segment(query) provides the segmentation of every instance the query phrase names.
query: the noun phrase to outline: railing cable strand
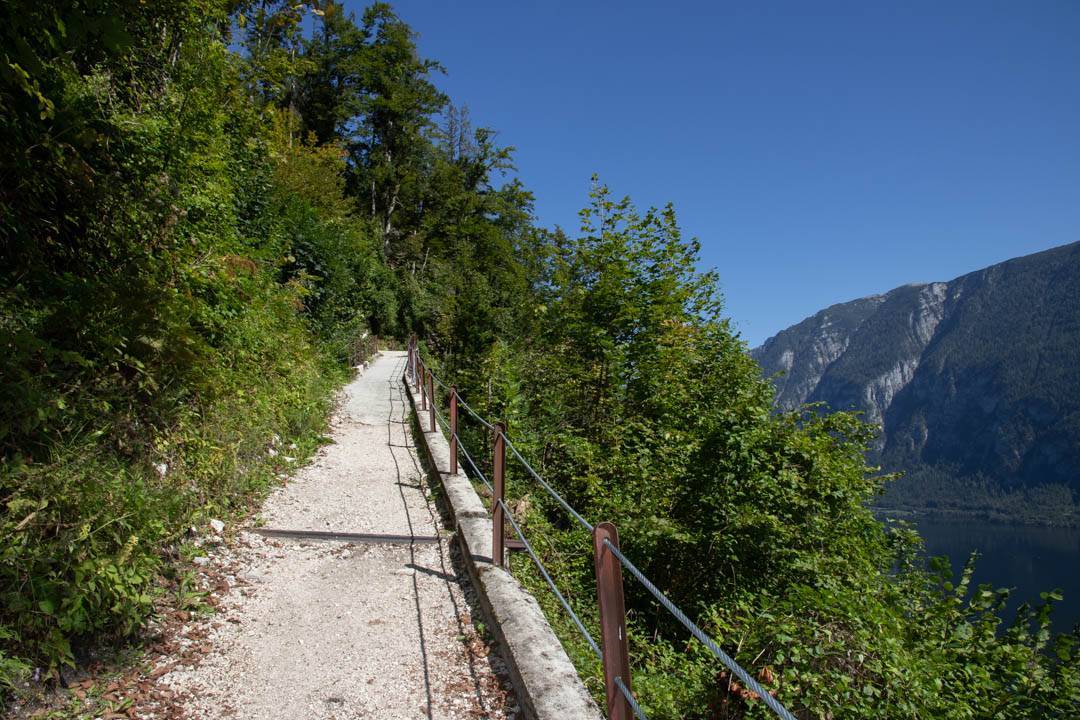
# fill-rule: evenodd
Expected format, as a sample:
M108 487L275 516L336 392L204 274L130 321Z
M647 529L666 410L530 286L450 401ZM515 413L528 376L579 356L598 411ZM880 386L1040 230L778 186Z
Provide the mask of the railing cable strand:
M758 694L768 707L785 720L795 720L793 715L755 679L732 658L728 655L677 606L662 592L629 560L611 543L605 539L604 544L636 579L677 619L701 642L733 673L742 680L748 689Z
M493 430L495 429L493 424L488 422L475 411L459 396L458 402L460 406L464 408L479 422L489 430Z
M639 720L648 720L647 716L634 697L626 687L621 677L616 676L613 681L620 692L630 705L635 717Z
M432 372L431 375L435 383L444 389L448 391L450 390L450 387L448 386L442 381Z
M440 413L436 407L435 410L435 416L438 422L440 427L446 432L446 436L449 437L451 433L448 422Z
M576 520L590 533L594 531L594 526L583 517L542 478L521 455L509 439L503 434L507 446L537 482L539 482L548 493Z
M464 445L461 441L460 436L458 436L458 446L465 458L473 469L476 474L483 482L492 493L494 489L492 484L480 470L475 462L466 450Z
M505 503L500 500L499 503L502 507L507 518L546 582L581 633L588 643L598 659L602 659L602 654L599 647L578 616L561 593L544 567Z

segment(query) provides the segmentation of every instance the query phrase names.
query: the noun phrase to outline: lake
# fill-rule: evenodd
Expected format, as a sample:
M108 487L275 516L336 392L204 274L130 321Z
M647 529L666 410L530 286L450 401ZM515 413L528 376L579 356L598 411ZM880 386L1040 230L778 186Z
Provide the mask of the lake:
M1056 603L1052 617L1054 632L1066 632L1080 621L1080 528L1064 528L1002 525L968 520L923 517L916 519L915 524L925 540L928 556L947 555L958 575L972 550L978 550L980 554L972 584L985 583L1014 589L1005 618L1008 623L1014 618L1013 610L1022 602L1040 603L1039 593L1059 588L1064 592L1064 601Z

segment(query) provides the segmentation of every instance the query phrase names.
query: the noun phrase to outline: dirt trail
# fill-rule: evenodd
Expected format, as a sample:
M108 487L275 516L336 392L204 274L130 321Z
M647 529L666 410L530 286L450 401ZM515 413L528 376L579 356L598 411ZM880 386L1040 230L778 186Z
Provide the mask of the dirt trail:
M206 657L194 668L178 668L160 679L187 700L186 713L195 718L324 718L328 719L507 718L517 714L500 659L477 636L472 626L469 579L457 566L415 450L401 377L406 353L387 351L345 389L343 401L332 423L334 441L265 503L260 515L269 529L407 535L418 541L371 545L272 538L244 532L236 547L218 553L211 562L228 568L238 584L220 606L225 619L209 634ZM434 544L421 542L421 537L443 536Z

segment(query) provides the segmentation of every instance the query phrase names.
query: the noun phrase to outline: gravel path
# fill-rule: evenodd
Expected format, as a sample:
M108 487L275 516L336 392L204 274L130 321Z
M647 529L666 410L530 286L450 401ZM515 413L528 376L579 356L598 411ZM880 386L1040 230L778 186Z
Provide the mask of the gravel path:
M237 580L220 608L226 622L216 622L208 635L206 656L193 668L178 667L160 679L186 701L186 713L193 718L377 718L381 720L428 718L512 718L518 712L500 659L478 635L472 624L471 588L465 571L458 567L413 446L401 377L406 360L404 352L384 352L363 375L348 385L332 424L334 441L263 505L261 517L267 528L444 537L436 544L409 543L368 545L267 538L244 531L234 547L217 552L211 561Z

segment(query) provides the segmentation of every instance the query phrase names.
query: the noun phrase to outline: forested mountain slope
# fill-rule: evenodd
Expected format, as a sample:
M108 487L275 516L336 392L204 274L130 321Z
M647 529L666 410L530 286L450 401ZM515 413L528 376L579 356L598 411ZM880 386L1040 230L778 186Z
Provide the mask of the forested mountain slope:
M887 503L1004 514L1012 510L1035 520L1037 506L1047 520L1059 520L1080 496L1080 242L987 267L948 282L904 286L881 295L832 306L767 340L751 353L768 375L776 375L777 405L788 410L810 401L838 410L857 410L884 430L872 447L872 460L890 471L907 470L912 477L899 481L886 497Z

